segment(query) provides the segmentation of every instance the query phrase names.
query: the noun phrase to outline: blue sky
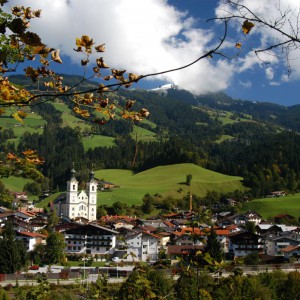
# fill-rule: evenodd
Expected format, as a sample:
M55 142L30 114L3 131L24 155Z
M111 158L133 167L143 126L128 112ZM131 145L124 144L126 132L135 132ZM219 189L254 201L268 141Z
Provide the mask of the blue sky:
M64 63L55 67L58 72L73 74L84 74L79 62L83 57L72 49L75 48L75 39L85 34L93 38L96 44L106 43L106 52L102 55L110 67L144 75L150 73L162 71L184 65L191 62L211 48L219 41L218 36L222 35L223 25L215 22L204 22L209 18L224 15L228 10L222 1L210 0L67 0L26 0L26 6L30 6L34 9L42 9L41 19L32 21L32 30L40 34L44 43L60 49ZM256 101L265 101L287 105L300 104L299 90L300 76L300 51L294 51L290 59L292 72L290 77L286 76L287 72L284 59L273 54L262 58L269 64L264 64L254 56L251 50L262 45L271 39L277 42L280 37L269 31L254 27L253 31L247 36L242 33L240 25L236 23L229 27L230 33L228 39L221 49L223 53L232 55L236 53L235 43L242 42L242 50L239 56L232 59L216 56L210 60L206 59L187 69L142 81L137 87L150 88L166 83L173 83L196 94L204 94L210 92L224 91L232 97ZM277 5L280 0L242 0L242 2L269 20L274 20L278 14ZM283 9L293 8L298 13L300 6L299 0L281 0L280 4ZM24 0L12 0L9 5L18 4L24 5ZM297 19L293 18L290 23L296 25ZM90 57L91 63L96 57ZM86 70L86 74L91 74L90 70Z

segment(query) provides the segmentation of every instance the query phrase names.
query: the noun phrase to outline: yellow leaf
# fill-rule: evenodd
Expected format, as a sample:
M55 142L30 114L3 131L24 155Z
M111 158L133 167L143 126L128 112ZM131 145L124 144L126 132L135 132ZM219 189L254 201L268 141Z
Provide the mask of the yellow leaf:
M141 77L141 76L131 73L129 73L129 80L132 81L137 82Z
M240 49L242 46L242 44L240 43L236 43L235 47L236 45L236 48Z
M245 20L242 26L242 31L243 29L244 34L248 34L255 25L253 25L255 24L247 20Z
M56 50L51 53L51 56L52 60L58 63L62 63L62 61L59 55L60 50L58 49Z
M12 114L12 117L17 121L23 123L23 121L20 117L18 113L19 112L16 112Z

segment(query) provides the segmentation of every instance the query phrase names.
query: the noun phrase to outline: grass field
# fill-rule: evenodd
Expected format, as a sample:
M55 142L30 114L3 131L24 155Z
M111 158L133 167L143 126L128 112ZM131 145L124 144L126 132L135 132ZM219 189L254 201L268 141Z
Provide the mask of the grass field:
M223 192L233 191L237 189L243 190L244 188L241 182L242 177L229 176L207 170L198 166L191 164L176 164L178 165L161 166L136 174L128 170L114 169L99 170L95 172L95 177L107 181L114 183L118 187L108 192L98 192L98 198L97 205L103 204L110 205L118 201L127 203L128 205L137 204L141 204L143 196L148 193L152 195L157 193L163 196L172 196L176 198L180 198L188 193L190 189L195 195L204 196L208 190L212 191ZM60 194L57 194L47 198L36 206L43 207L47 206L49 202L55 199ZM193 176L191 187L188 187L185 183L187 173ZM177 192L181 188L182 192Z
M26 183L31 182L33 182L33 180L21 177L9 176L11 177L5 178L1 178L1 180L4 184L6 188L12 191L17 192L22 192L24 187Z
M243 211L252 210L256 211L264 218L273 217L279 214L288 214L293 216L297 218L300 217L300 193L293 195L288 195L284 197L272 198L266 198L256 199L245 203L243 207Z
M103 178L107 181L112 182L119 187L110 192L104 192L98 193L98 204L105 204L110 205L115 202L120 201L129 204L140 204L143 197L147 192L152 195L157 193L163 196L172 196L176 198L180 198L184 195L191 189L192 193L196 194L200 196L204 196L208 190L214 190L220 192L226 192L233 191L237 189L245 189L241 183L242 177L229 176L207 170L193 164L175 164L177 165L162 166L151 169L140 173L134 174L130 171L126 170L100 170L95 172L96 178ZM190 187L185 184L186 174L192 174L193 178ZM181 188L183 192L177 192Z
M83 137L82 140L82 141L84 148L85 152L86 151L90 149L93 149L97 147L111 147L115 145L114 140L115 142L115 138L106 136L99 135L95 135L89 138L87 137Z
M32 133L36 133L41 134L43 131L43 127L46 123L41 117L40 115L33 113L28 109L24 109L28 114L25 119L21 122L17 121L10 115L16 111L11 108L7 108L5 114L1 115L0 122L0 127L2 127L6 129L12 129L14 133L15 137L14 139L9 139L8 142L13 142L17 146L19 142L19 138L26 132Z

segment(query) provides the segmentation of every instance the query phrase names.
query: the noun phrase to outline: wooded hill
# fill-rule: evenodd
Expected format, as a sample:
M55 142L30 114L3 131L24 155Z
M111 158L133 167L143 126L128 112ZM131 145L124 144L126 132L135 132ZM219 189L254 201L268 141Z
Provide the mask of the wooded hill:
M31 112L21 127L8 115L0 117L2 147L9 151L21 151L25 149L36 149L47 160L41 168L43 174L49 179L50 189L65 183L69 175L70 168L74 161L80 180L87 180L89 171L93 165L95 170L104 169L130 169L135 173L159 166L186 163L191 163L224 174L244 177L244 185L251 188L251 197L263 196L274 190L298 191L300 180L299 174L300 164L299 158L300 138L298 133L300 129L299 106L286 107L268 103L263 103L233 99L222 93L197 97L188 92L175 88L165 90L148 91L140 90L121 90L109 96L119 101L130 99L136 100L135 109L146 107L150 112L149 119L138 124L116 119L102 126L91 122L91 119L77 119L72 112L72 107L67 107L63 99L53 105L46 102L31 108ZM11 76L13 82L37 89L37 85L33 85L23 76ZM71 85L79 81L81 77L63 75L67 85ZM85 85L98 86L93 82L89 82Z

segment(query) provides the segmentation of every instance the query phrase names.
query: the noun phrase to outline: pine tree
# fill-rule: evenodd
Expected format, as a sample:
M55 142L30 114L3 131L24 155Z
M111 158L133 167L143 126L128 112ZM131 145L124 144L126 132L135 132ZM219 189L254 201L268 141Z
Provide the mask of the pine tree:
M15 233L11 222L8 222L5 227L3 233L2 240L0 237L0 273L11 274L21 270L26 264L27 260L27 253L24 245L22 242L15 239Z
M222 246L220 242L217 238L217 235L212 226L210 232L210 233L207 238L207 243L205 248L205 252L208 252L212 258L216 260L217 262L221 262L223 258L223 253Z

